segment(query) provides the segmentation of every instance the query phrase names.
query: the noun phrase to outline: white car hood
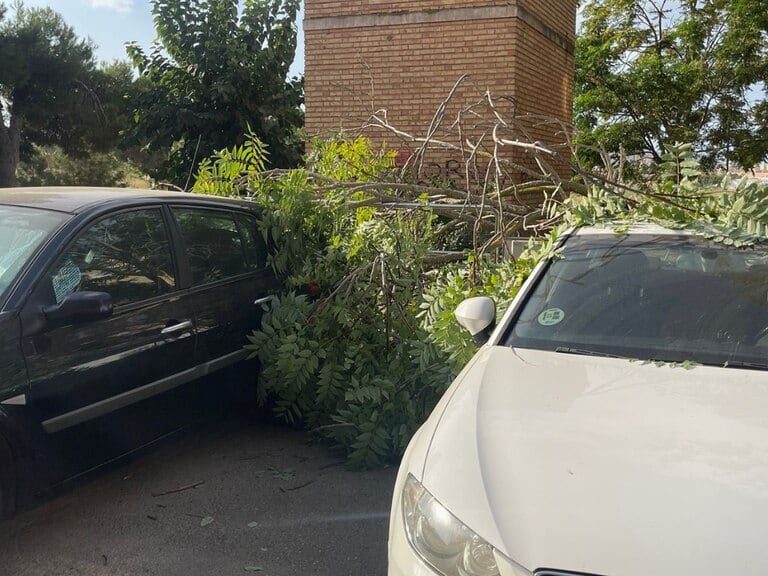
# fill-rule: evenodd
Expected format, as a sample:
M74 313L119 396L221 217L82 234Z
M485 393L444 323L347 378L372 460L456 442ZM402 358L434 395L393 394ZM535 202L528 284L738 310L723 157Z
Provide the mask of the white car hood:
M488 346L457 388L437 425L424 467L423 484L462 521L496 547L504 555L530 570L544 567L612 576L763 574L768 563L768 372L706 367L685 368L528 350Z

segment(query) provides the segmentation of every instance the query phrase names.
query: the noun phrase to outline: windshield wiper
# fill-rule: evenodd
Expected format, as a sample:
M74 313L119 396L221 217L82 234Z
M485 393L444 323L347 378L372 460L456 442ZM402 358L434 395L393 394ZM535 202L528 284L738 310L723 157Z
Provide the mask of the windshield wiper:
M748 369L755 370L768 370L768 364L761 363L727 360L722 366L726 368Z
M583 349L574 348L568 347L557 347L555 350L556 353L561 353L578 355L587 356L622 359L626 359L625 357L621 356L598 351Z

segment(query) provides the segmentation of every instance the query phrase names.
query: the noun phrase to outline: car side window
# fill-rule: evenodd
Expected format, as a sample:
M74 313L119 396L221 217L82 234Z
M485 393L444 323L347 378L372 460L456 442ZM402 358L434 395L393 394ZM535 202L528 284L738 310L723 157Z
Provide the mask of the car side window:
M68 295L76 291L91 291L106 292L110 294L116 306L129 304L162 295L175 289L176 281L169 238L160 207L124 212L102 219L92 225L74 241L50 272L48 278L56 303L60 303Z
M225 211L193 208L172 208L184 244L192 275L193 284L198 285L228 278L249 272L251 268L245 254L242 238L233 214Z

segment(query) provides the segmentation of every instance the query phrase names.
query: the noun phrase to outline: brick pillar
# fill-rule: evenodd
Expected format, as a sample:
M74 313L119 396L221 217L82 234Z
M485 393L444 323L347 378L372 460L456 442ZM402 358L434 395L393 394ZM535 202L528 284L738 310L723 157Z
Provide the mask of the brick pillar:
M572 107L575 29L577 0L305 0L305 81L306 127L309 136L323 136L359 126L377 109L386 109L391 123L404 131L421 136L425 134L437 107L461 75L470 73L478 90L463 90L449 115L454 115L463 104L477 100L479 91L487 89L497 97L508 96L515 100L518 114L538 114L570 122ZM563 140L551 125L531 127L533 138L555 145ZM399 147L392 135L367 134L394 147Z

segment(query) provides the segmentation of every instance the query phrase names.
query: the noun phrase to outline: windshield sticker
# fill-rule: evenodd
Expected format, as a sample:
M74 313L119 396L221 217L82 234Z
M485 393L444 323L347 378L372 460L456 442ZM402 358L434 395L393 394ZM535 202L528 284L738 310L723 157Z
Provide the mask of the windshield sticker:
M538 317L538 323L543 326L553 326L558 324L565 319L565 313L562 309L556 308L551 308L543 311Z
M56 301L58 304L67 296L73 292L79 285L82 277L80 269L76 266L72 260L67 260L57 273L52 279L52 283Z

